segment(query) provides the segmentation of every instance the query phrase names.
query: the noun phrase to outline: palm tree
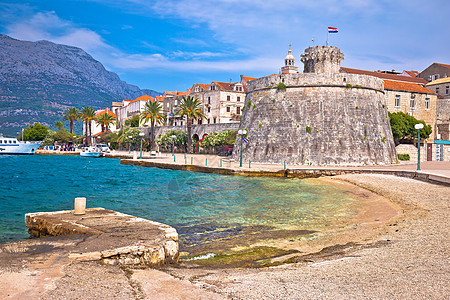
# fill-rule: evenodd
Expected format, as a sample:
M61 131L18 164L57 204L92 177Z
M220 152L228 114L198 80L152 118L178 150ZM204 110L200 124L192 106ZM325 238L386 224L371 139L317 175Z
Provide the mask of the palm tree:
M188 148L187 150L189 154L191 150L191 136L192 120L194 119L196 120L200 118L206 118L206 117L200 107L201 103L199 99L189 96L187 97L183 96L182 100L179 106L180 108L176 115L185 116L187 117L187 119L188 143Z
M68 120L70 123L70 133L73 134L73 132L74 122L79 120L80 115L79 110L74 107L72 107L68 109L63 117L64 120Z
M109 130L109 126L116 123L116 118L112 115L105 111L105 112L101 114L95 118L94 119L97 123L101 125L101 132L104 132Z
M87 143L89 144L93 143L91 142L92 130L92 120L93 122L95 116L95 112L93 108L88 106L86 106L82 108L81 113L81 117L83 120L85 124L86 134Z
M146 104L145 103L144 109L140 116L141 121L144 121L143 124L147 123L150 119L151 129L151 136L152 150L156 149L155 148L154 130L154 126L157 124L164 124L164 117L161 104L155 100L153 102L149 100Z

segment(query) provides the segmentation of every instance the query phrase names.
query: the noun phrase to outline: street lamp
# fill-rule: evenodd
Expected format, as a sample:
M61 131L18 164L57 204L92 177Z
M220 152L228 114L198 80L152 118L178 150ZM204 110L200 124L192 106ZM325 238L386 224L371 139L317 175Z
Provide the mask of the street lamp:
M140 159L142 159L142 150L143 138L145 134L146 133L140 132L139 135L141 137L140 152Z
M176 136L174 135L169 136L172 138L173 147L172 148L172 154L174 157L174 143Z
M248 133L247 132L244 128L243 130L238 130L238 134L241 136L240 153L240 167L242 167L242 157L243 141L243 136Z
M129 142L129 155L131 152L131 142L132 136L128 136Z
M415 129L419 130L418 131L418 158L417 167L417 171L421 171L420 166L420 129L421 129L425 126L421 123L417 123L416 125L415 123Z

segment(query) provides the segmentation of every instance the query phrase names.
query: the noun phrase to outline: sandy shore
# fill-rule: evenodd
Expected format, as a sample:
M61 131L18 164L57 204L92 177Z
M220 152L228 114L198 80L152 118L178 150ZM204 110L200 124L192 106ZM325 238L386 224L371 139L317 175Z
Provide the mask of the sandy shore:
M14 245L0 249L0 282L3 288L0 292L1 299L158 299L402 299L446 299L450 298L449 227L449 211L450 187L386 175L367 175L357 174L332 177L325 180L352 182L356 190L362 187L389 199L392 203L386 206L386 201L377 201L381 197L366 198L368 210L357 216L353 230L339 233L327 242L332 246L318 253L307 255L293 263L274 267L254 269L218 269L169 267L162 271L145 269L141 270L68 261L66 252L48 240L46 246L55 249L51 252L37 251L21 254L21 249L32 248L29 241L19 242ZM316 248L312 246L310 250L314 252Z

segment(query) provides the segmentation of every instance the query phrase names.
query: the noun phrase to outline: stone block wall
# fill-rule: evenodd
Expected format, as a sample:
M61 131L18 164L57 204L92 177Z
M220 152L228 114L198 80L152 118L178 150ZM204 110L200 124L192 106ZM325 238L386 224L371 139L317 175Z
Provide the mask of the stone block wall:
M250 81L240 128L248 131L247 136L250 142L244 146L243 157L245 161L280 164L284 161L290 164L319 165L359 165L388 164L397 162L397 157L389 123L382 80L371 76L352 74L325 74L284 74L265 77ZM238 158L240 154L240 138L235 143L234 157ZM281 82L286 86L286 90L276 88Z

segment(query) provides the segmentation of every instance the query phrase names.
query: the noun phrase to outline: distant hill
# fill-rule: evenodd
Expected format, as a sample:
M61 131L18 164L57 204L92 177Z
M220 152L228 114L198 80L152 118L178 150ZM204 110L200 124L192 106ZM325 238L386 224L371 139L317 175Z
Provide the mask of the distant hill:
M5 135L16 136L20 129L36 122L49 126L62 119L63 112L69 107L80 108L84 106L90 106L95 109L109 107L113 101L122 101L122 99L133 99L146 94L153 96L161 94L152 90L142 90L121 80L115 73L106 70L103 65L80 48L58 44L47 41L30 42L17 40L5 35L0 34L0 133Z

